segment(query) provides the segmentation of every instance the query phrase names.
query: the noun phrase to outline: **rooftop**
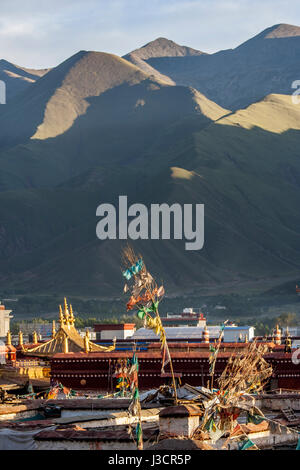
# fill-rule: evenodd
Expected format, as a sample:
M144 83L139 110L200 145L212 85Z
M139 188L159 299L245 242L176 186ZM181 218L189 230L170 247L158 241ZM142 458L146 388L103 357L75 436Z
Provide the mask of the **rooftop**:
M204 328L202 327L186 327L180 326L182 327L165 327L165 331L166 333L167 339L182 339L184 338L189 339L193 339L193 338L197 339L201 338ZM134 334L132 338L135 339L152 339L157 338L154 331L150 329L144 328L139 328ZM220 326L207 326L210 336L218 337L220 332L221 328Z

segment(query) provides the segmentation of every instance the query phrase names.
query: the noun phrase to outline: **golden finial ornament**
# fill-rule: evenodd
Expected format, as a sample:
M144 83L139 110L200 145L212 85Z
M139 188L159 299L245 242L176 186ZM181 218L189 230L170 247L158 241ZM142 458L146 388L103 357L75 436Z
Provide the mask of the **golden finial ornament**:
M70 325L74 325L75 323L74 313L73 312L72 306L70 303L70 307L69 311L70 311L69 315L69 319Z
M9 330L7 333L6 344L9 346L11 346L11 333Z
M19 346L23 346L23 334L21 330L19 332L19 336L18 334L19 338Z
M36 344L38 343L37 333L35 330L33 333L33 343Z
M59 305L59 321L61 325L63 324L64 320L63 314L62 307L63 306Z
M65 324L68 325L69 323L69 317L68 306L67 301L65 296L64 299L64 316Z

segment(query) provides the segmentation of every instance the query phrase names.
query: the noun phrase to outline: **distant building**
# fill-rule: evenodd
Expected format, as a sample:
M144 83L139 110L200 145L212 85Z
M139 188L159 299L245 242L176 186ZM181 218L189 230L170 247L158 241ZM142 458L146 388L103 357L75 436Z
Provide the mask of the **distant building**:
M78 329L78 331L81 337L85 337L86 335L87 330L89 335L90 340L94 341L95 340L97 339L96 332L90 327L89 327L82 329Z
M167 340L174 342L203 342L204 327L186 327L182 326L180 327L165 327L165 329ZM133 340L140 341L144 341L148 342L159 341L159 336L157 336L153 330L145 328L139 328L133 336ZM208 331L210 340L214 340L218 338L220 333L220 326L207 326Z
M286 328L282 328L282 335L284 336L288 335L287 334L293 338L298 337L300 337L300 326L290 326Z
M182 313L176 314L171 313L167 313L167 317L161 317L161 320L164 327L187 327L191 326L200 327L204 327L206 324L206 319L200 309L189 308L185 308Z
M221 326L209 326L206 325L203 327L182 326L178 327L165 327L165 329L167 340L174 342L202 342L204 339L205 332L210 342L218 339L221 331ZM252 341L254 337L254 327L248 326L225 326L224 333L223 342L230 343ZM159 338L152 329L140 328L134 334L132 338L133 340L151 342L159 341Z
M96 333L96 340L112 340L114 337L118 340L123 340L133 336L137 326L133 323L124 323L116 324L94 324L94 330Z
M24 335L31 335L35 331L41 338L48 337L50 338L52 334L53 323L51 322L42 323L33 321L34 322L20 322L19 327L22 331Z
M0 338L6 338L7 334L10 329L10 319L14 317L11 315L12 310L7 310L4 305L0 303Z
M224 328L224 337L223 341L231 343L235 342L239 342L252 341L254 337L254 327L250 326L229 326Z

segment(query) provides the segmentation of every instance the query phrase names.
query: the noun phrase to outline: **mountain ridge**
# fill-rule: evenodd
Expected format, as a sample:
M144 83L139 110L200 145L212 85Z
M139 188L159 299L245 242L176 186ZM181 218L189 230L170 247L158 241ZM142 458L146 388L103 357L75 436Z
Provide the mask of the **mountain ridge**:
M31 83L33 83L48 72L51 69L30 69L16 65L4 59L0 59L0 80L4 81L6 85L6 98L7 102L11 100L16 96L26 90Z
M233 49L224 50L211 54L206 54L174 56L148 57L143 58L143 48L134 51L134 57L139 57L141 67L149 66L157 73L169 78L175 84L179 85L190 86L198 90L210 99L225 108L236 110L245 107L271 93L288 94L292 92L291 85L300 73L297 58L300 53L300 27L284 24L278 24L268 28ZM226 94L222 90L226 88Z
M274 34L274 39L254 38L235 49L214 54L188 54L186 50L165 50L161 38L146 51L147 60L136 54L144 70L127 60L111 54L91 51L79 51L37 80L0 111L0 278L3 289L15 292L74 294L92 296L118 296L122 289L119 262L123 242L118 240L98 240L96 236L96 207L102 203L110 203L117 207L119 195L128 195L128 205L139 202L149 206L154 203L205 204L205 240L203 250L187 253L183 240L132 240L137 251L142 252L151 271L163 281L169 293L196 292L204 285L211 287L243 283L257 285L258 279L268 279L275 284L280 279L296 277L300 261L299 234L300 163L299 156L300 128L300 107L293 104L290 94L279 93L282 84L300 72L297 60L299 48L299 36L279 37L294 32L275 25L266 35ZM220 102L231 102L233 106L221 106Z

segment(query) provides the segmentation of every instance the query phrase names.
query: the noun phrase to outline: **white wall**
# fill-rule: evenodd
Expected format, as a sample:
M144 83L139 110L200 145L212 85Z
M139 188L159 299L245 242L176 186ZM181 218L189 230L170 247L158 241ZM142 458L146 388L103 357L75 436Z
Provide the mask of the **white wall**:
M239 338L241 334L242 338L242 342L245 341L245 337L247 334L248 341L252 341L254 336L254 327L236 327L226 328L225 326L224 333L224 342L239 342Z
M5 337L10 328L10 318L12 318L11 314L10 316L11 310L0 310L0 337Z
M101 340L112 340L115 336L116 338L117 339L125 339L133 335L134 334L134 330L104 330L102 331L101 332Z

